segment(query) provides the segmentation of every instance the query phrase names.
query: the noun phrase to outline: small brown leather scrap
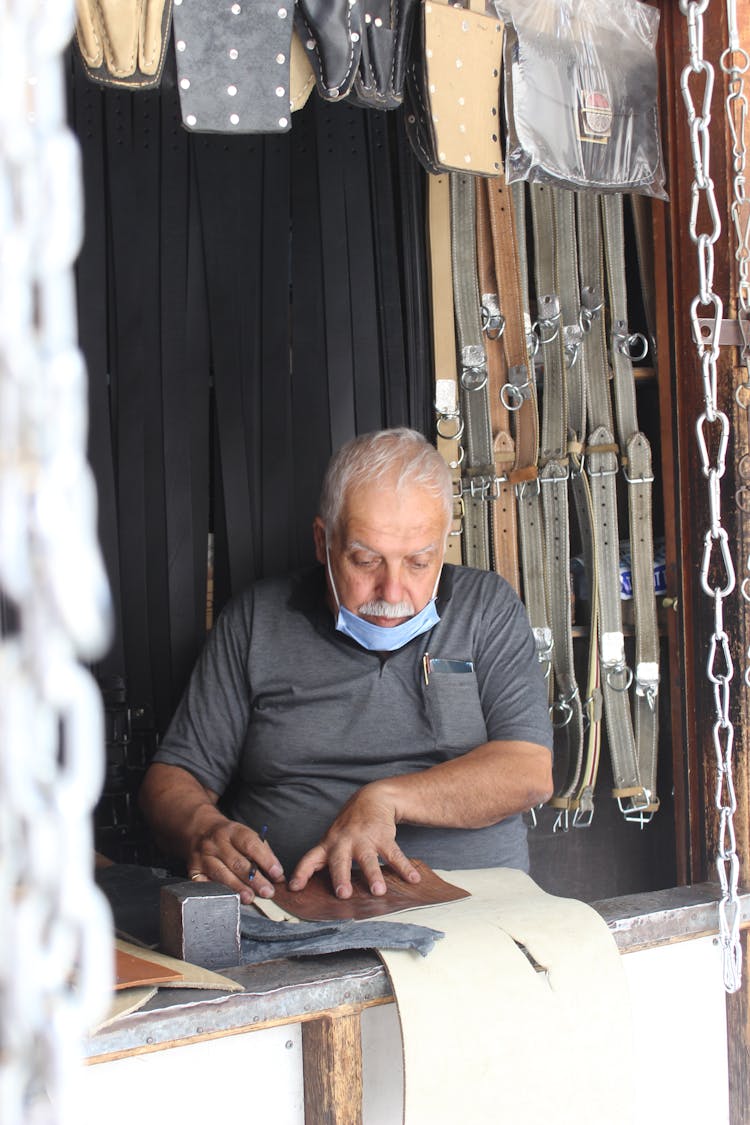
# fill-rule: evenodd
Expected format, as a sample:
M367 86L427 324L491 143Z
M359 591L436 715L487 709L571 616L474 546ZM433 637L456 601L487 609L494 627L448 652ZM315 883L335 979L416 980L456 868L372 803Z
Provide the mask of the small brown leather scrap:
M134 986L140 986L160 984L168 984L183 978L183 974L173 969L125 951L119 948L115 948L115 989L122 989Z
M360 870L352 872L353 895L348 899L339 899L335 895L328 870L315 873L302 891L291 892L285 884L276 884L273 901L282 909L304 921L363 920L418 907L436 905L469 897L469 892L445 881L422 861L411 858L411 862L421 875L420 883L409 883L387 868L382 868L381 872L386 885L386 895L373 897Z

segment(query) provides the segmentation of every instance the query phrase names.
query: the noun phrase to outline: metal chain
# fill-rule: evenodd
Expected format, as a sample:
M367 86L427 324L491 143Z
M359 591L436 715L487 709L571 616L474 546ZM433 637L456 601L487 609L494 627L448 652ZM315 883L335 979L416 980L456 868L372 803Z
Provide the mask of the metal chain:
M689 232L698 254L699 291L691 304L690 313L703 384L704 409L695 425L703 475L708 483L709 527L705 534L701 573L702 588L713 603L714 620L706 669L708 679L713 687L715 718L712 730L717 774L715 801L719 816L719 837L716 864L722 892L719 908L719 939L722 947L725 990L736 992L741 984L742 953L739 936L740 908L738 893L739 868L733 818L737 807L733 781L733 757L734 728L730 718L730 686L734 673L724 621L724 601L735 589L735 575L726 531L721 525L721 482L724 475L729 434L729 417L717 405L717 364L723 308L721 297L714 291L714 246L721 233L721 222L710 172L710 137L711 105L715 74L713 65L703 55L703 16L710 0L680 0L680 11L686 16L690 58L681 75L681 88L688 119L693 166L692 199ZM712 329L709 335L700 329L699 309L712 309ZM699 112L690 87L698 85ZM699 230L699 218L702 214L706 229Z
M733 173L733 196L731 214L735 235L735 256L738 272L738 319L745 339L745 332L750 333L750 202L745 191L747 159L746 129L748 113L748 102L745 90L745 76L750 66L750 57L740 43L735 0L727 0L728 47L721 56L720 65L727 78L726 115L732 141ZM737 404L745 413L745 451L738 461L738 471L741 483L735 494L736 505L744 512L750 512L750 442L748 438L748 408L750 404L750 351L747 345L743 349L743 377L734 390ZM740 587L743 598L750 602L750 555L745 559L745 574ZM748 649L744 678L745 684L750 687L750 649Z
M86 458L87 394L84 364L76 343L74 263L81 242L82 212L78 145L65 124L65 90L62 57L73 30L73 0L0 0L0 920L0 1120L6 1125L33 1122L77 1122L82 1114L78 1086L81 1039L108 1002L113 981L111 921L104 899L94 885L91 812L101 790L104 753L102 702L94 681L78 660L100 657L109 637L109 594L96 538L96 496Z

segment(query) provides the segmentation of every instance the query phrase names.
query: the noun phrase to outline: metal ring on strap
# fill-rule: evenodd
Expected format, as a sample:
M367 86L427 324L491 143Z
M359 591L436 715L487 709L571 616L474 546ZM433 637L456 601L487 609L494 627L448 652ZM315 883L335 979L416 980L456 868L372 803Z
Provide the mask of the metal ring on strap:
M536 320L532 326L532 332L537 342L537 349L540 344L547 345L553 342L557 337L559 333L559 316L553 319L543 318ZM544 334L543 330L547 330L548 334Z
M552 703L549 709L550 718L554 729L562 729L570 723L573 716L573 709L571 704L578 694L578 688L576 685L568 696L561 696ZM556 711L562 712L565 717L561 722L555 722L553 716Z
M648 353L649 348L648 341L644 334L639 332L635 333L628 333L626 328L623 330L616 330L613 334L615 345L618 351L633 362L637 362L645 358ZM640 347L637 351L636 346L640 341Z
M509 412L515 412L521 409L525 400L523 390L532 386L529 379L524 384L520 386L507 382L501 388L499 397L501 402Z
M463 435L465 426L464 422L459 413L459 412L453 413L440 413L437 418L436 429L438 436L445 440L458 440ZM456 433L445 433L441 428L441 424L453 421L457 424Z
M483 304L480 306L482 330L489 340L498 340L504 333L506 321L504 316L498 311L492 310Z
M488 379L488 375L486 366L480 367L463 367L460 378L462 387L469 392L475 392L480 391L486 386Z
M611 690L623 693L628 691L633 681L633 674L632 669L625 664L605 667L605 680ZM614 681L614 676L624 676L624 683L619 684Z

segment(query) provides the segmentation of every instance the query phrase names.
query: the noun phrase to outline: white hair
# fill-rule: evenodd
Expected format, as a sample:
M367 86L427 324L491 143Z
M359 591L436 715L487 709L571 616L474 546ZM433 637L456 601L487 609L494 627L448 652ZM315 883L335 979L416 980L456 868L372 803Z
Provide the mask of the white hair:
M449 468L434 446L418 431L402 427L364 434L346 443L331 458L322 485L319 513L329 533L337 533L345 500L349 490L362 485L386 481L398 491L405 487L421 487L443 502L446 526L450 523L452 512L452 482Z

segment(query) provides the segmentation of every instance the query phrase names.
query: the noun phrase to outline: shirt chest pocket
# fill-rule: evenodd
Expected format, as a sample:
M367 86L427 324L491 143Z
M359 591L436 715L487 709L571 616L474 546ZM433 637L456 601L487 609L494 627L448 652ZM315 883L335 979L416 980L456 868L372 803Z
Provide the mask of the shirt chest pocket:
M437 751L450 751L445 757L453 757L456 752L463 753L487 741L487 735L475 671L457 672L431 672L429 682L423 685L426 714L432 731Z

